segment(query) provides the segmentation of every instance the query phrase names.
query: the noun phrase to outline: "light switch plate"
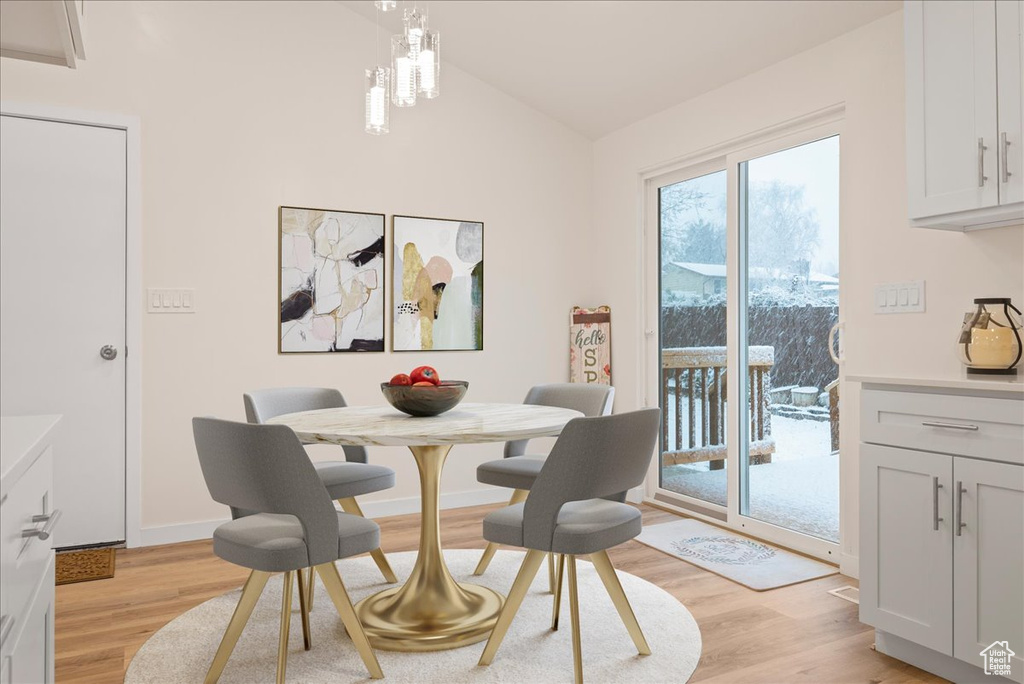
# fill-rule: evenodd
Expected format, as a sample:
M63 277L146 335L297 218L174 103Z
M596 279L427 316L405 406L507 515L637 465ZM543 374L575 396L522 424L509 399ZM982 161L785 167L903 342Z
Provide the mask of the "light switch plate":
M195 313L196 305L195 290L190 288L147 288L147 312L152 313Z
M925 280L878 284L875 289L875 296L874 311L878 314L914 313L923 313L925 309Z

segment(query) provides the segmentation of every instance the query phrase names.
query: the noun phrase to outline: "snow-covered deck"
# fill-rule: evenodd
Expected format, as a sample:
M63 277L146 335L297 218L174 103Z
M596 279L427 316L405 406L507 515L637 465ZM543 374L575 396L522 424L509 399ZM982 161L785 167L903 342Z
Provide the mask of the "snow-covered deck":
M775 416L772 420L772 433L777 446L772 462L750 467L750 514L753 518L835 542L839 541L839 454L830 452L830 423ZM665 489L722 505L726 503L727 470L709 470L706 463L664 467L662 473L662 485Z

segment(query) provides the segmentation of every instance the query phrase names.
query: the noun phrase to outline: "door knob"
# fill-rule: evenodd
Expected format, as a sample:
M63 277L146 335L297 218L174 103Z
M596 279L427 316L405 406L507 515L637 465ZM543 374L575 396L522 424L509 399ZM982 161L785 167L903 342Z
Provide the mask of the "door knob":
M111 361L115 359L118 354L118 350L114 346L110 345L104 345L100 350L100 356L105 360Z

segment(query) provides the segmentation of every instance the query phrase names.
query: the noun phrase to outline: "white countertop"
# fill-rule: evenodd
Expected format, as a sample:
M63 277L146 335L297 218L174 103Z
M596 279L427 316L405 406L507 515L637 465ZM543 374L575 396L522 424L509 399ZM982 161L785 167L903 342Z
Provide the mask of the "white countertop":
M49 443L49 438L54 428L61 419L61 415L37 415L30 416L0 417L0 497L6 497L8 490L35 461Z
M844 380L868 384L961 390L1005 393L1016 398L1024 397L1024 378L1019 374L1015 376L981 375L968 376L964 370L957 375L938 375L934 377L912 377L855 375L845 376Z

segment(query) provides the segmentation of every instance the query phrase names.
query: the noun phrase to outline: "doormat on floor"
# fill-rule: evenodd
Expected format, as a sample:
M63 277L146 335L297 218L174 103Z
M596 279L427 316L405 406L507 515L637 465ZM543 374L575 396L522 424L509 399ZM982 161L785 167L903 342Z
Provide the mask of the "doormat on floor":
M104 548L76 551L58 552L56 556L56 584L59 585L111 578L115 575L115 560L116 550L112 548Z
M685 518L675 521L646 526L638 538L640 542L756 591L764 591L839 573L835 567L693 519Z

